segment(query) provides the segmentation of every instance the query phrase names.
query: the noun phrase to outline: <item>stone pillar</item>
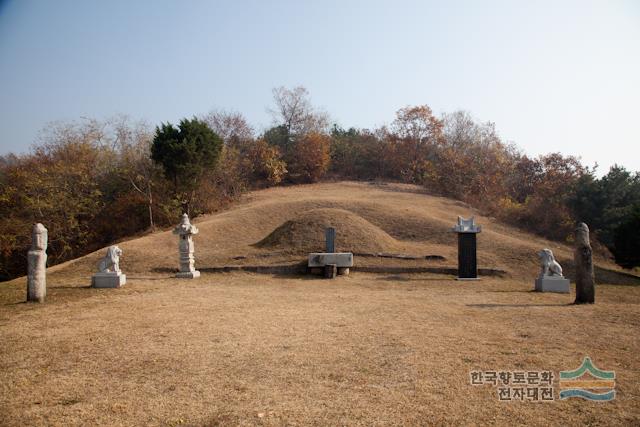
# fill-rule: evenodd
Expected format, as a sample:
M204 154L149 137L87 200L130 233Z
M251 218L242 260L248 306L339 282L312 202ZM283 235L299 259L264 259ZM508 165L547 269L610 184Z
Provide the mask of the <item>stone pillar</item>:
M324 277L328 279L331 279L336 278L338 269L337 268L336 264L328 264L324 266Z
M477 271L477 250L476 235L481 232L481 227L475 224L473 216L468 221L458 216L458 223L451 229L458 234L458 280L478 280Z
M335 246L336 232L335 228L331 227L328 228L326 228L325 233L326 244L326 248L325 252L328 253L336 253Z
M592 249L590 243L588 226L584 223L580 223L576 229L575 234L575 246L574 259L576 271L576 295L575 304L591 303L595 303L595 285L594 270L592 256Z
M40 223L36 223L32 230L32 245L28 253L27 299L27 301L34 302L44 303L46 294L46 264L47 256L46 252L48 240L48 230Z
M183 214L181 223L174 229L173 233L179 235L179 271L176 275L177 278L188 278L192 279L200 276L200 272L195 269L194 246L192 236L198 233L199 231L196 226L192 225L187 214Z
M477 239L475 233L466 233L458 233L458 278L465 278L466 279L477 278Z

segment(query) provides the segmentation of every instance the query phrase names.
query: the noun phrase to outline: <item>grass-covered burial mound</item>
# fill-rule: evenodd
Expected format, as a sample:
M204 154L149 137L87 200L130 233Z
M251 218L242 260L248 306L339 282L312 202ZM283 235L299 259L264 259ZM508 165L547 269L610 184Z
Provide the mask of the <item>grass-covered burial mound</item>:
M343 209L322 208L309 210L285 222L263 239L254 245L260 248L268 248L301 253L325 251L325 231L327 227L334 227L336 231L336 250L341 252L372 253L397 251L397 241L380 228L354 213Z

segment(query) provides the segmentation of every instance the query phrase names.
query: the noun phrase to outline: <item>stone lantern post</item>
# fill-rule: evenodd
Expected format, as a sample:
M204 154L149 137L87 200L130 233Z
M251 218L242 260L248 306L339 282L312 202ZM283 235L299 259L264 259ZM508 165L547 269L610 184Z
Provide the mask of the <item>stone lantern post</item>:
M46 264L47 256L46 252L48 241L48 230L40 223L36 223L32 230L32 245L28 253L27 297L27 301L44 303L46 294Z
M191 224L187 213L183 214L181 223L172 231L179 236L179 262L180 264L179 271L176 275L177 278L187 278L192 279L200 276L200 272L194 269L194 245L192 236L198 233L199 231L196 226Z
M451 231L458 233L458 280L478 280L477 269L477 255L476 234L481 232L481 226L475 224L474 216L467 220L459 216L457 223Z

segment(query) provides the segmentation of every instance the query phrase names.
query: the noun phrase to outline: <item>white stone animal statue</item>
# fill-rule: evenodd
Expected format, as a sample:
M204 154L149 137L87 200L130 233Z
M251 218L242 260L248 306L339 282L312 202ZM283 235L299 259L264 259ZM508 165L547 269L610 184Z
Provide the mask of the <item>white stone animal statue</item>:
M105 257L100 260L98 264L98 269L100 273L104 273L111 272L120 273L119 263L119 259L123 252L119 247L114 245L108 248L107 252Z
M541 268L540 277L549 276L563 276L562 272L562 268L555 258L551 250L546 248L538 252L539 257L541 262Z

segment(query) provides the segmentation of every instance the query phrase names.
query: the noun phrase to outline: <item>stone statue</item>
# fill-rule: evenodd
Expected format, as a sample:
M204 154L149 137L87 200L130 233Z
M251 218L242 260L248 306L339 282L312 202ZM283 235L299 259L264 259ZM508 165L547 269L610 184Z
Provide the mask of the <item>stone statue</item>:
M588 226L584 223L580 223L575 230L575 245L574 258L576 270L576 295L575 304L590 303L595 303L595 286L594 269L592 257L592 249L590 243Z
M98 271L101 273L114 272L118 273L121 271L119 267L119 259L123 252L119 247L114 245L108 248L106 256L99 261L98 266Z
M188 216L185 212L182 217L181 223L173 230L173 233L179 235L179 271L176 275L177 278L196 278L200 276L200 272L195 269L195 265L193 235L198 234L199 230L195 225L191 224Z
M569 293L570 284L569 280L564 278L562 273L562 268L559 263L555 260L553 253L550 249L546 248L537 253L541 263L541 270L539 275L535 282L535 290L541 292L548 292Z
M101 288L118 288L122 286L126 283L126 275L121 273L119 262L123 252L118 246L113 245L108 248L105 256L99 261L97 267L99 271L92 276L92 287Z
M539 277L541 278L547 276L562 276L562 268L555 258L551 250L546 248L537 253L541 262L541 271Z
M30 301L43 303L46 295L46 264L47 256L46 252L48 241L48 230L40 223L36 223L32 230L32 245L28 253L27 297L27 301Z

